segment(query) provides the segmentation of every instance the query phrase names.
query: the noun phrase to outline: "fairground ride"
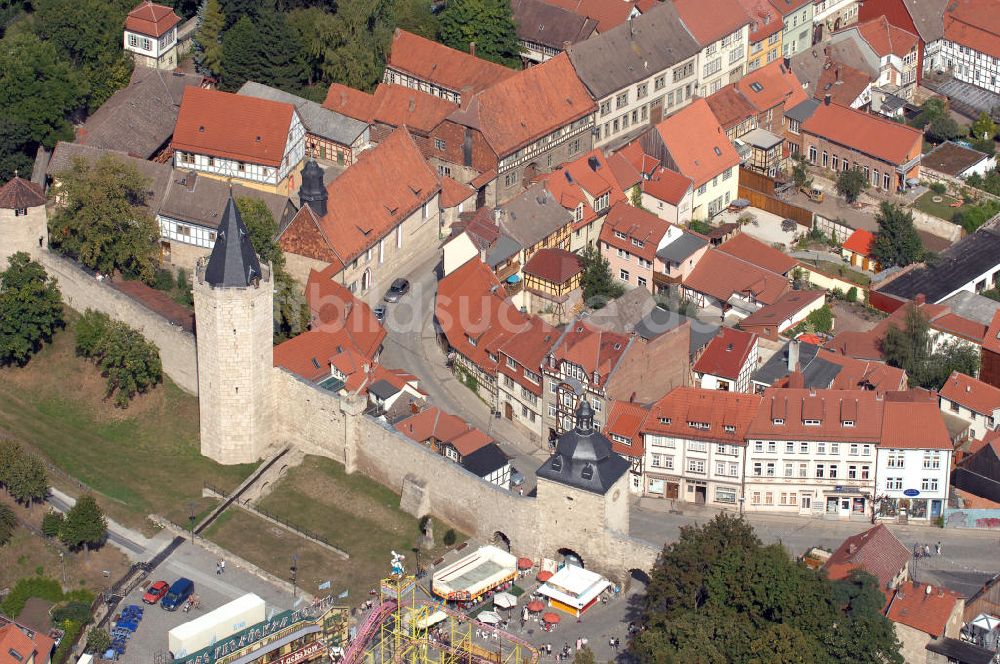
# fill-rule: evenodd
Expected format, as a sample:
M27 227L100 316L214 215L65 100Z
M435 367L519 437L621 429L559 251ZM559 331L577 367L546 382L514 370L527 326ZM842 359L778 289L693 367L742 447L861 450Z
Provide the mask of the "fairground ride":
M418 584L414 575L390 575L381 581L378 604L358 629L340 664L538 664L539 653L531 644L507 632L481 623L459 612L446 607L444 602L422 598L421 594L429 596Z

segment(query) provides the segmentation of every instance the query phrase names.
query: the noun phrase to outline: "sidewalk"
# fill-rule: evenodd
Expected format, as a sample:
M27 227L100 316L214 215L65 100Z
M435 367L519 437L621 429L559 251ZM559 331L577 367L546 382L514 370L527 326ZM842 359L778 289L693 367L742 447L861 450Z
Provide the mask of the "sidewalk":
M133 561L145 561L149 559L172 539L172 537L164 538L159 534L153 538L148 538L141 533L120 524L110 519L106 519L108 527L108 541L121 550ZM53 508L64 513L69 511L76 503L75 498L54 487L50 487L50 494L48 501Z

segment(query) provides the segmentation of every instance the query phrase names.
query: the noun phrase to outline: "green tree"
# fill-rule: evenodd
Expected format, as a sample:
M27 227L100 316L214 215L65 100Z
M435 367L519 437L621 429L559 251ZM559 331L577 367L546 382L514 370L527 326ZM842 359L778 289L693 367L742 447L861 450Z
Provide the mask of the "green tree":
M94 357L98 352L104 339L108 334L111 321L108 315L98 311L87 309L76 324L75 350L78 355L89 358Z
M283 269L285 261L283 254L277 239L278 225L270 210L262 200L257 198L242 197L235 200L241 217L247 227L252 245L261 261L276 269Z
M882 202L876 217L878 228L872 246L873 257L884 267L897 266L905 266L921 260L923 253L922 243L914 225L912 213L892 203Z
M583 647L574 654L573 664L596 664L596 658L592 650L588 645Z
M100 273L109 274L120 271L128 278L137 278L151 283L159 260L159 227L146 205L149 195L150 181L140 173L134 165L123 161L112 155L104 155L92 163L82 158L75 158L68 169L56 174L58 207L49 224L51 246Z
M55 281L49 277L43 267L22 251L8 258L8 268L0 274L0 365L13 363L22 366L41 348L42 344L51 341L55 331L64 325L61 295Z
M881 343L882 354L887 363L898 368L902 368L909 374L911 381L915 382L930 354L929 323L923 313L912 303L906 306L902 328L894 324L889 326Z
M58 537L65 519L62 513L54 511L48 511L43 517L41 525L41 529L44 535L48 537Z
M307 71L303 58L302 48L286 20L286 15L271 9L260 12L255 22L260 33L261 41L253 52L265 61L263 83L288 91L296 91L307 81Z
M803 154L799 153L795 155L792 171L792 177L797 187L807 187L811 185L813 180L809 175L808 166L808 162Z
M280 343L298 335L308 329L311 318L311 313L305 297L302 285L284 270L279 270L274 273L275 290L273 303L274 309L274 343Z
M831 308L827 305L823 305L822 307L809 313L805 320L814 332L821 333L828 333L832 331L833 327L834 317Z
M13 469L24 452L20 444L10 439L0 437L0 487L6 487L11 480Z
M88 631L86 637L86 652L94 654L104 654L111 646L112 640L110 635L107 630L97 626L93 626Z
M584 301L586 305L595 309L603 308L609 301L621 296L624 292L624 286L612 276L608 260L595 249L589 245L580 252L578 256L582 270L581 285Z
M0 547L6 545L11 539L18 522L14 512L7 504L0 504Z
M840 171L837 176L836 187L838 194L844 197L847 202L854 203L860 195L868 186L868 179L860 169L855 168L845 171Z
M936 118L932 120L925 133L929 140L936 142L941 142L951 140L962 135L962 130L954 119L947 115Z
M114 397L114 402L117 407L126 408L131 400L139 393L146 393L162 380L162 365L157 347L142 336L138 331L119 321L111 321L109 333L102 341L98 351L98 365L107 380L106 398Z
M87 88L80 77L59 54L55 46L28 32L10 33L0 41L0 182L9 180L16 170L23 174L30 173L38 146L52 148L58 140L73 140L73 126L66 118L84 102Z
M195 51L195 59L200 71L217 77L221 74L223 58L222 33L225 26L225 17L222 11L218 0L206 0L199 11L200 25L194 38L193 47Z
M19 503L27 505L44 500L48 494L49 486L45 465L35 454L23 453L15 462L10 471L10 475L6 483L7 492Z
M421 0L395 0L392 5L392 23L394 28L398 28L431 39L435 39L440 29L438 18L431 10L432 4Z
M928 389L938 390L942 388L951 374L956 372L972 376L978 375L980 367L980 355L976 348L971 344L958 341L953 341L943 345L932 353L928 359L923 372L919 377L919 385Z
M265 83L265 64L258 49L262 39L259 29L248 16L242 16L224 35L222 41L222 60L221 64L222 76L222 89L232 91L238 90L248 79Z
M93 495L89 494L84 494L77 499L75 504L66 515L66 519L60 534L60 538L63 543L73 549L88 548L86 549L96 548L103 544L107 533L107 522Z
M477 56L506 66L515 67L520 65L520 48L510 3L505 0L452 0L440 14L440 35L442 43L461 51L468 51L471 43L475 43Z
M997 133L997 126L988 113L982 112L977 119L972 124L970 128L970 136L973 140L992 141Z

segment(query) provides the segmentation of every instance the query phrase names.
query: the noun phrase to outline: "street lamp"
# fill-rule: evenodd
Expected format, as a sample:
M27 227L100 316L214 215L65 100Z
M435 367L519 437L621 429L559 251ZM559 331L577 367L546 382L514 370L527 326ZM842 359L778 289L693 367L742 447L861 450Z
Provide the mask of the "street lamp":
M197 503L193 501L188 501L189 521L190 527L191 541L193 545L195 536L194 533L195 522L197 518Z
M293 587L293 603L297 598L297 585L298 555L297 552L292 554L291 559L290 576Z

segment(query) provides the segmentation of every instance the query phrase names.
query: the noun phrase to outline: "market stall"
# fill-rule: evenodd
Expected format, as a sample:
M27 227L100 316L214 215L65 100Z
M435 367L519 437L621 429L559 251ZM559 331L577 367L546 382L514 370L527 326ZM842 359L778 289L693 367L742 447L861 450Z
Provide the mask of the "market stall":
M602 592L611 586L610 582L598 574L574 565L566 565L538 589L538 593L548 598L550 606L577 617L597 602Z
M444 568L435 572L432 577L432 590L434 594L447 600L469 605L475 604L493 591L506 589L510 586L517 575L517 558L505 551L493 546L484 546L471 554Z

